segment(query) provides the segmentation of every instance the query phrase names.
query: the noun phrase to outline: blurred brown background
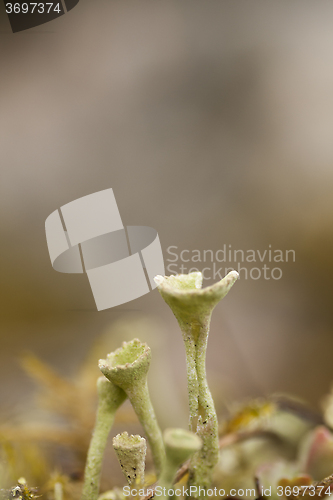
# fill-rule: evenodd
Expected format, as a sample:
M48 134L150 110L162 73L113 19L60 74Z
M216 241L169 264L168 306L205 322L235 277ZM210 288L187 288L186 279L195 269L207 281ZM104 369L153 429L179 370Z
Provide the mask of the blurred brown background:
M183 249L220 249L225 243L235 249L295 249L297 262L282 264L282 280L240 280L214 314L208 354L209 381L215 396L231 400L283 391L290 392L317 406L333 380L332 250L333 246L333 6L331 2L200 1L196 0L141 1L81 0L76 8L57 21L13 35L1 4L0 50L1 270L2 297L1 302L0 396L3 408L28 399L33 386L16 361L18 355L27 348L70 377L89 351L91 344L116 320L148 315L161 324L156 332L155 367L160 369L159 385L154 385L155 398L171 382L174 390L166 391L159 410L160 419L171 404L175 409L168 425L186 424L186 382L182 341L174 318L156 290L133 302L97 313L86 276L56 273L51 267L44 234L44 220L55 208L80 197L112 186L124 224L151 226L158 230L165 256L170 244Z

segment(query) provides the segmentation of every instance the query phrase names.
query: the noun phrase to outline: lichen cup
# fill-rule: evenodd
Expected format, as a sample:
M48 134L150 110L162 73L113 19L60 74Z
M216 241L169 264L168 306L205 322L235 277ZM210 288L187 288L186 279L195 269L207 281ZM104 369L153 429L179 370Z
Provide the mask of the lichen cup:
M166 462L159 480L158 485L161 489L160 499L169 500L170 497L169 492L174 492L173 485L178 468L178 467L188 460L193 454L201 449L202 445L202 441L200 437L190 431L177 428L169 428L164 431L163 436L166 453Z
M160 430L150 398L148 389L147 376L151 360L151 351L148 345L137 339L128 342L124 342L121 347L114 352L108 355L106 360L100 360L99 365L101 371L110 381L122 389L128 397L133 407L144 430L152 452L154 463L157 475L159 475L163 467L165 459L165 453L161 430Z
M189 485L207 489L211 483L213 470L218 461L219 446L218 441L218 423L214 403L206 380L206 353L212 312L215 307L227 294L240 275L235 271L231 271L219 282L202 290L202 274L197 272L166 277L156 275L155 280L162 297L171 309L177 320L181 329L186 352L186 356L189 402L190 417L189 422L189 429L197 434L202 438L203 444L201 450L194 454L191 460L189 472Z

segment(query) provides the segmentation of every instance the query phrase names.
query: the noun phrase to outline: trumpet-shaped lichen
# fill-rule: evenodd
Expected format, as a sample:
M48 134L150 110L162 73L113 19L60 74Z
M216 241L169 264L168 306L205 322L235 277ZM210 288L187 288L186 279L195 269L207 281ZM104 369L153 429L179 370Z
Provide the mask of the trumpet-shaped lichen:
M219 446L218 441L218 423L214 403L206 379L206 352L212 311L218 303L228 292L239 276L236 271L232 271L219 282L202 290L202 274L198 272L185 275L180 275L165 277L159 276L155 278L160 294L172 310L182 331L186 354L189 401L190 417L189 426L191 431L195 432L202 438L203 444L201 450L194 454L191 460L189 475L189 484L197 487L208 488L211 483L213 470L218 461Z
M201 449L202 445L202 441L200 437L190 431L188 431L181 429L166 429L163 434L166 453L166 462L159 480L159 485L167 491L172 487L178 467L190 458L193 454ZM167 493L163 497L168 498Z
M120 465L129 485L133 483L143 484L144 482L145 461L146 453L146 440L138 435L130 435L126 431L113 438L113 447L116 453Z
M99 366L103 374L111 381L125 391L138 417L147 437L152 453L157 475L161 473L165 459L165 453L161 430L158 425L154 410L149 395L147 380L147 375L151 360L151 351L147 344L141 343L137 338L129 342L124 342L121 348L108 355L106 360L100 360Z

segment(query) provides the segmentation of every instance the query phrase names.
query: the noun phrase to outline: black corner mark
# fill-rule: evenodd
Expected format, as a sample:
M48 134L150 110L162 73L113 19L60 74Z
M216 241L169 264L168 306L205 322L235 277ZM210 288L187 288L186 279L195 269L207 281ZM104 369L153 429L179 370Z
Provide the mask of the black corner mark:
M57 18L65 14L65 11L63 5L62 0L37 1L31 0L24 1L4 0L5 7L13 33L19 32L25 30L44 24ZM65 0L65 6L68 12L78 4L79 0Z
M79 0L65 0L65 3L67 11L71 10L72 9L78 4Z

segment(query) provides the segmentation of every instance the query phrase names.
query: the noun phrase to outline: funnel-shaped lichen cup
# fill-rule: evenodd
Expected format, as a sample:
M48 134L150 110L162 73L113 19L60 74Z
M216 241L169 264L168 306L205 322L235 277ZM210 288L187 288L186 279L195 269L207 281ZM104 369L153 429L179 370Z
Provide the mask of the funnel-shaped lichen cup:
M164 431L163 436L166 453L166 462L159 481L159 486L161 486L164 499L168 498L168 491L172 488L176 473L180 465L187 461L193 454L201 449L203 443L200 437L190 431L176 428L171 428Z
M144 482L145 463L146 451L146 440L138 435L129 435L126 431L121 434L116 435L113 439L113 447L116 453L119 462L126 479L130 485L134 483L143 484Z
M114 352L108 355L106 360L100 360L99 365L101 371L108 379L123 390L128 397L143 427L151 448L157 475L161 473L165 458L165 451L162 436L149 395L147 380L147 376L151 360L151 351L148 345L137 339L128 342L124 342L121 347Z
M192 456L189 474L189 484L197 487L208 488L211 482L213 469L218 462L218 423L213 400L206 379L206 353L211 317L214 308L227 294L240 275L235 271L231 271L219 282L202 290L202 274L198 272L166 277L159 276L155 277L159 292L174 314L182 331L186 354L190 418L189 425L190 430L196 433L202 438L203 444L202 449Z

